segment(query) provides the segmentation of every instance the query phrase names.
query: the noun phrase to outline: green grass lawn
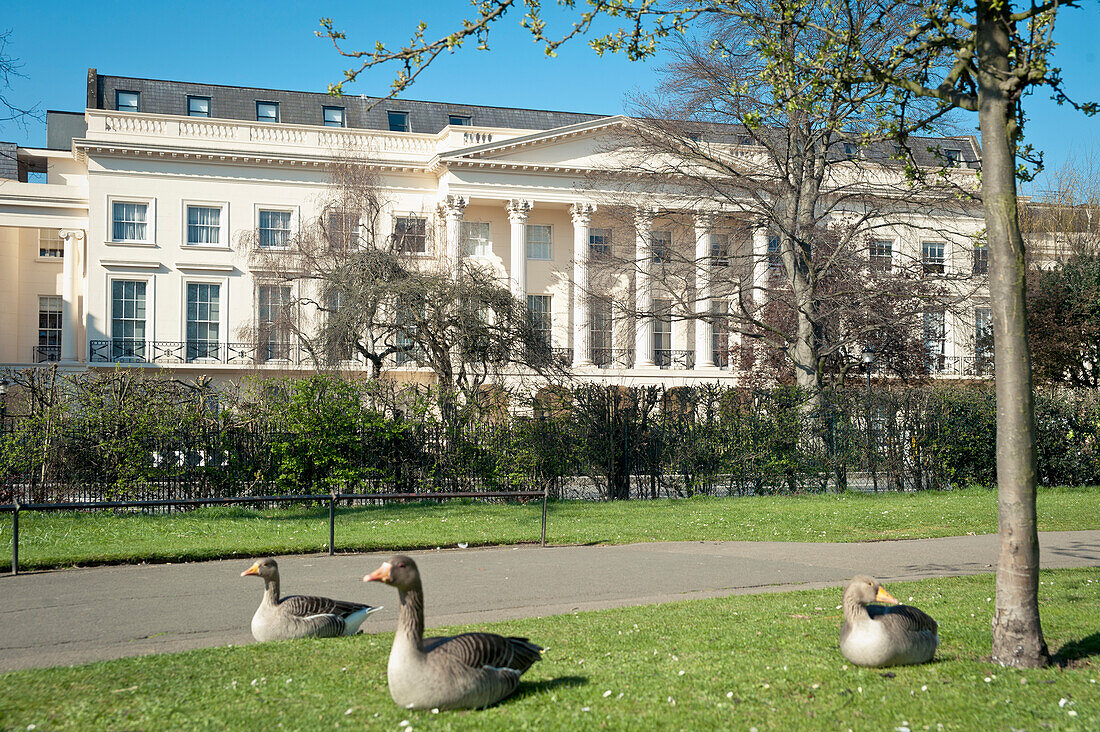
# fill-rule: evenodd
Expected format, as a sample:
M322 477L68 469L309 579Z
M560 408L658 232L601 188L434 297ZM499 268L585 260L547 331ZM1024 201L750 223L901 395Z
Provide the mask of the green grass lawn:
M972 489L946 492L781 496L711 499L705 498L604 503L571 501L550 504L547 541L557 544L617 543L692 540L855 541L946 536L996 532L996 495L990 490ZM168 515L52 514L23 513L20 522L20 565L29 569L100 563L195 560L223 557L315 552L324 549L328 539L327 508L294 508L267 510L234 507L205 509ZM461 542L476 545L531 542L539 539L541 505L489 504L455 501L445 504L412 504L340 509L336 531L336 547L342 551L396 550L453 546ZM1041 489L1038 499L1039 530L1100 529L1100 487ZM0 517L0 569L10 567L11 519Z
M397 708L389 698L384 674L391 634L206 649L179 654L131 658L80 666L15 672L0 676L0 727L13 730L92 729L322 729L349 728L439 730L462 729L721 729L852 730L1100 729L1100 578L1094 568L1043 572L1040 598L1046 636L1051 649L1062 654L1063 667L1024 671L1003 669L987 663L994 578L990 574L889 585L892 593L929 611L941 624L941 646L934 663L885 671L848 666L837 650L840 590L805 591L683 602L497 623L489 630L527 636L547 647L543 660L526 675L517 695L492 709L475 712L410 712Z

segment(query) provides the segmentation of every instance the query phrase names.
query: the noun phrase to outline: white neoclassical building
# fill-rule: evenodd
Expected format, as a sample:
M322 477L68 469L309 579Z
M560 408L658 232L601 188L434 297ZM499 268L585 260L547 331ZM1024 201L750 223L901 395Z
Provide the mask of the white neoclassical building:
M606 139L628 120L621 117L411 101L334 97L321 94L108 76L88 73L87 108L81 113L50 112L45 148L7 148L0 188L0 367L57 362L65 369L142 368L229 376L247 370L309 370L313 367L293 343L275 353L241 337L290 294L252 269L243 234L262 247L277 248L317 215L329 183L326 165L335 153L354 152L373 166L387 201L383 225L414 240L424 231L422 257L482 259L501 272L579 378L636 383L690 384L698 380L734 379L721 326L702 318L651 317L618 328L608 298L589 298L591 261L614 249L634 252L641 265L623 286L639 311L659 310L663 296L649 281L660 247L685 245L703 259L745 249L767 270L769 234L761 228L731 228L729 212L683 209L639 197L631 233L607 219L591 183L593 171L613 165ZM879 259L909 253L943 269L975 267L971 251L957 238L981 229L980 211L976 208L937 233L936 210L907 211L920 226L899 225L876 249ZM944 373L961 373L974 354L974 332L988 326L988 310L979 296L968 316L941 315L930 342ZM945 152L961 161L960 176L973 176L979 150L971 137L943 138ZM719 293L702 295L694 306L703 312L721 312Z

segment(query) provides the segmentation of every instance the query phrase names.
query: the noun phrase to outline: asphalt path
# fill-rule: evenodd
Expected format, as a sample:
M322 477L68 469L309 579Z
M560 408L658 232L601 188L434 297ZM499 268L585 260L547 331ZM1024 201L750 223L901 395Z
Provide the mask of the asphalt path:
M415 552L426 588L426 622L428 626L475 623L707 597L838 586L857 573L871 573L884 582L992 572L998 555L996 534L933 539L859 543L727 542L650 543L616 546L509 547ZM103 567L42 572L0 577L0 671L82 663L119 657L252 642L248 624L262 594L262 581L238 575L251 564L250 558L193 563ZM364 623L366 633L393 630L396 616L396 591L380 584L362 584L361 577L378 566L388 554L353 554L336 556L306 555L279 557L284 594L316 594L386 606ZM1043 568L1100 566L1100 531L1045 532L1040 535Z

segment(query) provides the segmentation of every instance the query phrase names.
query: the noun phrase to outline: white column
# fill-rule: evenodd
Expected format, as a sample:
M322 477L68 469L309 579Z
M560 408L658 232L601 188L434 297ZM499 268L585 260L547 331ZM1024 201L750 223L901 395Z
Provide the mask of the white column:
M768 240L769 236L766 223L758 222L752 232L752 262L753 272L752 279L753 288L752 298L758 304L762 304L766 301L767 282L770 264L768 256Z
M654 321L650 314L652 310L652 293L651 278L652 256L650 239L653 219L657 213L656 209L638 207L635 212L636 243L635 310L638 314L635 321L635 351L634 368L654 366L653 338L654 330Z
M75 288L75 271L78 247L77 243L84 239L84 232L80 230L63 229L58 232L63 243L62 298L62 331L60 361L65 362L76 362L76 321L78 317Z
M453 278L458 279L461 272L462 263L464 254L462 240L462 226L464 210L468 204L468 198L464 196L447 195L440 204L444 216L446 241L445 265Z
M592 215L597 208L594 204L579 202L572 205L571 209L574 238L573 312L573 367L583 367L592 365L589 343L589 231Z
M710 242L713 218L710 214L700 213L695 216L695 235L696 239L695 260L695 290L696 312L695 335L695 368L709 368L714 366L712 336L712 328L708 319L712 308L711 304L710 281L711 277Z
M526 245L525 228L532 205L532 201L521 199L510 199L507 203L507 209L510 225L510 267L509 278L511 292L522 304L526 305Z

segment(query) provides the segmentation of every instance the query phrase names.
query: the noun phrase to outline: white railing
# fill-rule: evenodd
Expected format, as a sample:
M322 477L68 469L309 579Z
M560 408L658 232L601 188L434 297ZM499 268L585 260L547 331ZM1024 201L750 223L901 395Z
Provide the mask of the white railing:
M217 148L223 145L237 149L254 146L288 151L294 149L307 153L323 152L329 154L342 152L369 153L386 158L427 160L438 153L499 141L531 132L527 130L447 126L437 134L407 133L360 129L335 129L318 126L271 123L120 112L107 110L87 110L88 138L97 141L118 140L126 137L171 140L175 145Z

